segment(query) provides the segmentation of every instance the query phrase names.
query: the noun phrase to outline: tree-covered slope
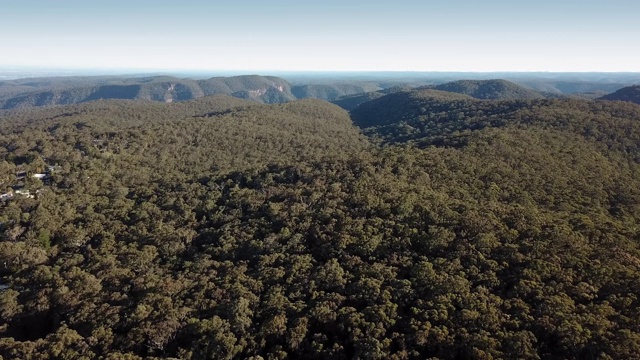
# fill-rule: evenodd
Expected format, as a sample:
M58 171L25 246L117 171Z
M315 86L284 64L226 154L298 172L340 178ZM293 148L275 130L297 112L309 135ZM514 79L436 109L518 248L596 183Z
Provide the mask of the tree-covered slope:
M373 91L360 94L351 95L343 96L332 101L331 102L341 107L346 110L350 111L362 104L370 101L384 96L390 94L403 91L408 91L412 89L410 87L402 86L395 86L383 90Z
M427 107L422 105L428 105L428 109L432 111L447 112L459 104L465 104L473 99L468 96L454 93L428 89L417 89L392 93L363 103L351 111L351 113L354 124L364 129L381 125L399 125L405 118L407 120L416 118L423 112L427 112Z
M36 138L57 139L56 134L67 131L74 141L64 144L56 142L64 148L50 149L41 155L54 161L60 156L72 156L80 147L84 153L90 152L99 157L115 155L114 151L124 151L124 162L128 161L130 152L140 151L136 156L156 167L164 166L159 159L180 155L181 162L170 164L171 167L207 171L213 167L231 167L237 170L241 164L256 164L277 162L281 158L289 162L309 156L320 158L335 152L362 147L365 141L351 124L348 114L336 106L319 100L302 100L285 104L269 106L221 95L185 102L170 104L130 101L104 101L51 109L12 112L3 120L4 126L18 132L27 122L33 127L28 130L33 138L11 148L13 156L26 156L35 145ZM93 146L93 140L103 145Z
M605 100L625 101L640 104L640 85L625 87L616 91L615 92L601 97L600 99Z
M385 94L379 91L375 91L373 92L369 92L362 94L350 95L341 97L331 101L333 103L348 111L352 110L359 106L359 105L378 98L384 96Z
M474 131L486 128L511 126L553 128L580 135L612 150L620 151L636 160L640 159L638 152L640 141L640 114L637 104L613 104L608 102L564 99L497 101L470 99L459 95L455 98L446 93L429 90L417 90L389 95L363 104L351 112L353 120L366 134L389 143L411 142L425 146L431 145L446 146L463 146L466 140Z
M372 147L356 130L344 110L316 99L269 106L222 96L172 104L103 101L58 108L5 113L0 121L0 147L5 186L17 183L16 169L34 173L55 166L46 182L26 176L24 187L42 190L33 198L15 195L1 203L0 296L0 355L6 358L153 358L208 359L212 358L453 359L500 358L537 359L634 358L640 350L640 232L640 196L639 107L634 104L569 100L487 101L435 90L396 92L360 105L352 113L353 120L369 136L384 139L385 147Z
M333 84L306 84L293 86L292 92L298 99L307 98L315 98L327 100L334 100L341 97L366 93L379 90L380 88L373 84L367 84L335 83Z
M544 95L534 90L526 88L506 80L494 79L496 80L461 80L433 86L433 88L437 90L457 93L467 95L479 99L509 100L520 99L535 99L544 98Z

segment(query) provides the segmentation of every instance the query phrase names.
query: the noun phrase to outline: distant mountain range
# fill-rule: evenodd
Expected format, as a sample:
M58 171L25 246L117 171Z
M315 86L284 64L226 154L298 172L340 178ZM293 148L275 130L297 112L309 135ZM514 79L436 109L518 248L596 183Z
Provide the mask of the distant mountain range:
M118 78L93 78L25 79L0 82L0 109L10 109L37 106L64 105L102 99L127 99L169 102L189 100L216 94L223 94L264 103L279 103L297 99L291 92L291 85L283 79L269 76L248 75L231 77L216 77L205 80L182 79L165 76L126 79Z
M610 83L581 81L574 81L532 80L520 80L522 81L512 80L516 83L546 94L566 95L568 94L583 98L596 98L606 94L611 93L625 86L625 83L615 82Z
M185 101L216 94L223 94L264 103L280 103L298 99L313 98L332 100L348 95L360 94L380 90L382 83L357 81L353 83L309 84L301 84L293 85L280 77L252 75L226 77L215 77L204 80L183 79L169 76L158 76L138 78L110 77L75 77L18 79L0 82L0 109L7 109L71 104L103 99L123 99L168 102Z
M517 83L501 79L481 80L460 80L438 84L424 85L428 80L414 81L400 87L396 82L355 79L330 82L319 80L315 83L291 83L281 77L253 75L220 77L198 80L168 76L134 77L112 76L35 78L0 81L0 109L11 109L72 104L104 99L144 100L169 103L190 100L212 95L222 94L261 103L282 103L298 99L313 98L331 101L349 111L363 103L385 95L423 85L419 88L461 94L478 99L503 100L524 100L566 97L594 99L619 88L621 84L601 84L581 82L550 82L546 80ZM614 95L621 100L634 98L633 90L627 90L628 95ZM604 99L614 99L605 95Z

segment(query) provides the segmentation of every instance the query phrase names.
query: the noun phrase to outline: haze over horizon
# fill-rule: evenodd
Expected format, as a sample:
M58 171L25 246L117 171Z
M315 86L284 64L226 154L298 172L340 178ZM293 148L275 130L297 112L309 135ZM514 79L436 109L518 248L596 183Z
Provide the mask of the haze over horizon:
M134 2L121 0L86 2L75 0L50 1L30 0L15 2L0 0L3 6L0 30L5 35L0 45L0 67L22 66L43 68L166 71L170 70L191 71L369 71L586 72L640 72L640 47L633 46L640 33L635 17L640 9L640 3L628 0L599 1L589 0L578 2L545 0L523 4L505 1L473 2L469 0L457 0L445 2L398 0L391 6L384 1L350 2L331 0L313 4L290 1L260 2L253 0L220 4L192 0L180 2L142 0Z

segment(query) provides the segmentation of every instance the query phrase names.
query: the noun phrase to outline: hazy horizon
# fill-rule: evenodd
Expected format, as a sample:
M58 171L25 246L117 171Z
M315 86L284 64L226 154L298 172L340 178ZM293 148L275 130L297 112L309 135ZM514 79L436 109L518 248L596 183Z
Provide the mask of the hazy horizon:
M164 76L193 79L206 79L216 77L223 77L251 75L280 77L292 82L337 81L370 81L381 80L404 81L408 83L424 80L431 80L450 81L464 79L473 80L506 79L562 81L580 81L606 83L615 82L633 84L640 82L640 72L544 72L538 71L520 72L498 71L489 72L433 71L288 71L220 70L143 69L106 69L72 68L20 67L7 67L0 65L0 81L5 81L34 78L82 77L129 78Z
M546 0L523 4L504 1L473 2L469 0L457 0L445 2L399 0L391 4L377 0L359 3L331 0L313 4L290 1L260 2L254 0L220 4L192 0L179 3L164 1L116 1L94 3L72 0L53 1L27 0L19 2L4 2L0 31L7 34L0 45L0 52L9 55L0 59L0 67L27 67L45 69L99 70L112 73L127 71L178 72L249 72L272 73L295 72L601 72L640 72L640 48L633 46L640 33L635 17L640 9L640 3L628 0L570 2Z

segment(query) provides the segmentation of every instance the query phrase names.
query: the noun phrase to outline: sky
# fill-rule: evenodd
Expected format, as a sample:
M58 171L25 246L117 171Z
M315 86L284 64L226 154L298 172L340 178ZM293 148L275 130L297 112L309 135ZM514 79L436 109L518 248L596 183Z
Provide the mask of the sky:
M171 0L0 0L0 67L28 67L74 69L180 70L271 71L552 71L565 72L600 71L640 72L640 0L539 0L535 1L459 0L316 1L243 0L219 1Z

